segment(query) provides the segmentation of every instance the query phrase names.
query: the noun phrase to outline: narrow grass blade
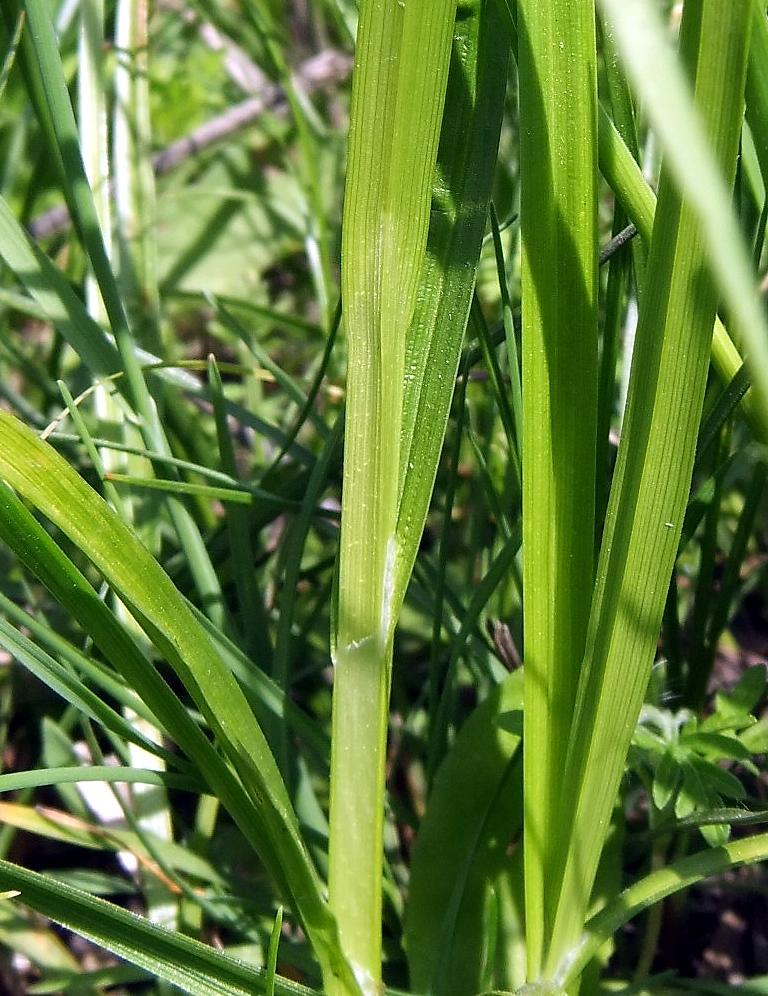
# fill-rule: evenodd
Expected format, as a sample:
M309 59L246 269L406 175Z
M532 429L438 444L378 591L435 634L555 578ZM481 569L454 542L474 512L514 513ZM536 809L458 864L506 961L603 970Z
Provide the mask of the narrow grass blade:
M252 505L254 498L253 494L235 487L229 488L222 488L210 485L204 485L191 482L162 480L139 478L124 474L116 473L110 473L105 476L107 481L178 495L188 495L209 500L215 500L245 505Z
M146 384L133 334L106 249L92 192L89 185L79 147L78 132L49 11L41 4L25 2L26 28L22 36L19 58L47 145L57 169L72 217L96 279L115 340L124 377L124 391L139 419L140 430L147 447L170 455L170 450L156 404ZM220 587L198 529L183 505L169 498L167 505L180 542L191 568L203 602L217 621L223 622L224 611ZM16 2L3 5L2 14L9 20Z
M275 643L273 678L279 688L288 693L291 682L290 664L292 659L291 647L295 624L295 594L299 587L303 555L316 508L327 485L331 465L340 451L344 421L341 415L325 443L307 483L302 507L291 524L289 536L286 541L283 583L283 593L280 598L280 610ZM275 755L282 772L288 772L288 728L282 722L275 732Z
M592 2L522 0L518 3L522 270L524 651L525 666L525 893L529 982L539 978L552 929L564 849L555 828L562 791L569 730L585 638L594 571L595 450L597 383L597 91L594 11Z
M751 45L745 90L746 96L746 119L750 127L764 182L768 179L768 23L765 16L766 12L760 0L752 0Z
M133 964L145 969L157 978L166 980L193 996L249 996L266 992L267 972L248 966L190 938L164 929L104 901L39 874L2 861L0 865L0 886L19 890L21 902ZM273 978L275 996L316 996L313 990L279 977Z
M53 786L84 781L94 781L114 783L131 783L155 785L195 792L199 792L202 787L199 783L182 776L157 770L94 765L86 767L54 767L0 775L0 793L14 792L32 787Z
M202 769L216 772L219 794L259 852L276 881L287 894L304 923L327 979L351 977L337 946L335 924L321 892L319 880L302 843L290 801L266 741L238 685L196 619L167 576L119 519L57 454L12 417L0 412L0 473L22 495L51 519L93 562L170 665L174 668L210 725L242 783L248 803L242 797L232 779L210 755L205 758ZM52 544L38 528L36 540L42 555L53 556ZM66 579L74 576L59 552L58 572ZM66 589L54 570L45 580ZM82 580L81 594L84 599L90 586ZM9 493L5 515L10 516ZM91 604L96 597L91 589Z
M16 57L16 53L24 26L24 15L23 11L19 11L16 19L16 23L14 27L8 24L9 32L9 44L8 49L4 56L2 64L0 67L0 97L2 97Z
M85 715L96 721L127 742L132 742L168 762L176 763L172 753L163 749L146 738L117 711L113 709L96 693L86 686L82 679L37 646L4 619L0 617L0 644L33 674Z
M565 991L576 981L584 968L606 940L610 938L620 927L646 908L709 877L725 872L740 864L750 864L768 859L768 834L762 834L736 841L682 859L642 879L625 890L587 923L585 933L577 945L564 959L555 975L556 985Z
M603 841L608 829L630 739L647 686L668 585L677 551L689 487L707 372L718 290L706 272L706 240L698 197L681 199L671 167L664 165L635 348L627 411L601 551L584 663L568 749L561 806L557 820L559 845L568 855L549 955L549 978L576 941L583 925ZM681 36L682 53L695 80L697 105L711 137L711 147L725 176L733 177L742 113L750 10L748 4L722 4L705 1L686 5ZM621 11L639 10L632 0ZM697 148L685 150L692 162ZM616 21L623 15L611 8Z
M406 381L400 461L401 492L397 526L397 547L394 600L397 605L407 587L421 538L442 447L475 280L475 273L488 211L504 103L509 41L495 0L463 5L455 26L452 59L446 95L446 107L440 141L426 258L420 281L420 294L406 344Z
M148 33L149 5L143 0L117 0L114 20L115 30L114 43L115 55L113 116L112 121L114 210L116 235L115 242L119 293L136 343L153 351L160 351L159 302L157 279L155 230L156 216L155 188L151 154L152 139L150 117Z
M96 276L120 353L130 394L136 409L146 420L145 431L150 434L160 429L133 351L127 320L102 237L97 211L80 153L77 129L49 11L40 4L25 2L26 26L19 53L20 60L49 150L57 166L70 211ZM10 17L14 7L22 5L11 3L3 7L6 18Z
M20 279L47 319L51 321L77 353L95 377L108 376L121 371L120 354L102 330L90 316L67 280L42 252L31 245L25 233L13 215L6 201L0 197L0 254L7 265Z
M428 5L384 4L370 0L362 5L353 96L342 250L342 290L348 345L347 428L345 442L345 482L340 563L338 647L342 650L370 637L384 647L392 630L391 599L395 531L401 462L400 453L407 334L415 310L417 285L425 255L433 177L448 68L454 11L448 0L430 0Z
M227 509L226 523L239 609L238 617L242 625L245 648L260 667L267 671L271 670L272 649L263 595L260 591L254 566L256 559L249 527L248 510L232 507ZM224 389L219 368L213 356L208 357L208 378L213 406L220 460L223 471L235 480L239 475L235 454L235 450L226 413Z

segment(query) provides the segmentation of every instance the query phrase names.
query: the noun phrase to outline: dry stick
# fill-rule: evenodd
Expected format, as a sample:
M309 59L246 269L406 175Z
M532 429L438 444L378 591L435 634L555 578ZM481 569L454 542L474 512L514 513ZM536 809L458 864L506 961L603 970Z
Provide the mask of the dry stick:
M600 250L599 257L599 264L601 267L622 248L632 240L639 233L634 224L629 224L619 232Z
M267 112L284 112L288 106L284 91L276 84L269 84L260 95L247 99L208 121L186 136L172 143L154 155L152 161L155 176L164 176L188 158L237 132ZM353 62L352 57L330 48L304 61L297 71L297 81L307 94L312 94L326 85L340 83L350 74ZM28 232L35 239L43 239L66 231L71 221L66 205L59 205L32 219L28 226Z

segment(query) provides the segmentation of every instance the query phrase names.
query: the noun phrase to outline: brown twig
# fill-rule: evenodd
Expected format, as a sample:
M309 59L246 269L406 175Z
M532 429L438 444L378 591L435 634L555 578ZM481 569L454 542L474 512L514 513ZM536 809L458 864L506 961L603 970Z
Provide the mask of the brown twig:
M152 161L154 173L157 177L167 174L187 159L239 131L268 111L279 112L287 110L288 104L282 87L269 83L259 95L245 100L206 122L188 135L172 143L154 155ZM296 72L296 82L308 94L316 92L325 86L343 81L351 73L352 57L335 50L326 50L306 60ZM35 239L43 239L64 231L69 227L70 219L66 206L60 205L45 212L30 221L27 232Z

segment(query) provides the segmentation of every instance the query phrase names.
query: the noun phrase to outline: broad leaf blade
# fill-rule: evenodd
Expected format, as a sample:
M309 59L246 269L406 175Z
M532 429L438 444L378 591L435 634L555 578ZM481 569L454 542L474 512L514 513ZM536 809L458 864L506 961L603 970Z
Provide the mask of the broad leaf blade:
M456 742L440 768L412 854L404 939L408 956L411 986L419 993L469 996L483 988L483 964L487 943L484 909L494 887L503 882L519 894L521 864L519 849L510 859L509 850L517 845L522 819L521 734L511 721L522 719L522 672L514 672L474 712L460 732ZM525 980L524 950L520 924L522 896L518 894L511 918L503 917L498 926L504 933L498 945L502 973L493 965L492 988L515 989ZM511 874L516 863L517 877Z
M597 410L597 88L594 10L592 0L519 0L518 9L520 121L523 417L522 438L525 707L525 885L529 983L539 979L553 924L565 852L558 834L553 834L562 792L570 725L585 642L593 581Z
M376 991L381 975L381 862L385 752L393 633L400 606L395 599L395 563L406 338L414 311L427 238L431 191L448 73L455 8L453 0L362 0L360 12L351 108L349 150L342 230L342 301L348 348L345 446L336 615L332 640L335 669L330 810L329 893L345 949L366 992Z

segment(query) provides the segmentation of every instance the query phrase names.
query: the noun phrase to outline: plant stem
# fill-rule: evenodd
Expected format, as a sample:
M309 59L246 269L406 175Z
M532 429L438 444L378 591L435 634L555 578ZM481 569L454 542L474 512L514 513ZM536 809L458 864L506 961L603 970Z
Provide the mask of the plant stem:
M381 977L381 916L384 772L393 633L402 598L396 584L397 529L401 484L406 339L415 309L418 283L425 256L431 197L450 56L454 14L452 0L362 0L360 11L350 124L349 154L342 234L342 295L348 346L347 406L338 584L333 654L335 664L330 798L329 895L343 947L364 992L376 993Z

